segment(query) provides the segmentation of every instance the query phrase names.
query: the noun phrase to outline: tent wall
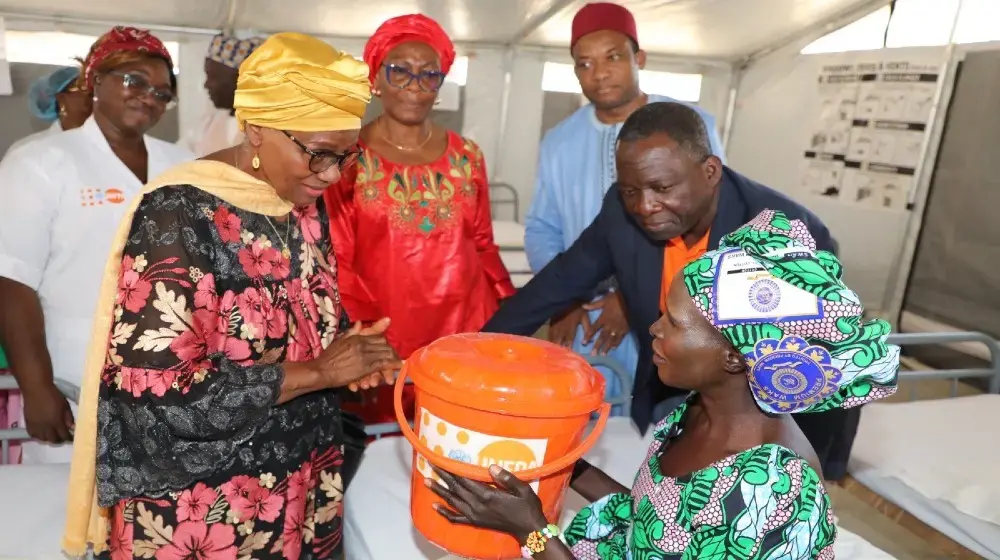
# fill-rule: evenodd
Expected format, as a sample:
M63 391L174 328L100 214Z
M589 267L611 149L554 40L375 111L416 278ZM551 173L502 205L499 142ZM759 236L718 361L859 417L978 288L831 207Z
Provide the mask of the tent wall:
M931 324L989 331L997 328L995 317L989 320L979 316L997 307L995 294L1000 288L1000 268L971 264L985 262L977 252L994 248L1000 241L1000 222L963 211L955 204L974 204L984 212L1000 201L984 198L984 191L995 193L995 187L979 183L997 171L989 147L996 144L994 129L983 117L994 109L984 82L997 85L987 63L974 77L965 76L972 66L964 65L961 79L981 84L979 93L964 92L967 105L953 121L945 122L946 110L961 82L952 87L955 66L968 56L979 63L991 56L995 65L1000 48L998 43L977 44L892 50L894 54L922 55L946 63L946 75L939 113L932 124L928 153L915 195L913 210L900 212L845 204L808 194L800 186L804 148L817 115L817 75L821 66L842 60L864 58L865 52L804 56L797 54L805 44L794 44L757 61L743 72L735 107L729 151L730 161L735 168L797 199L823 218L838 239L848 278L870 309L897 321L901 310L915 329ZM962 313L966 307L945 304L956 294L942 283L942 271L949 276L964 269L968 283L963 287L962 306L983 305L978 313ZM931 300L939 301L949 309L928 309ZM903 308L908 286L917 288ZM874 51L869 56L882 57L886 52ZM934 190L928 195L933 176ZM920 313L932 316L928 322Z
M511 184L519 193L521 220L529 206L533 192L545 103L541 86L545 61L572 62L565 48L518 48L465 45L458 44L458 53L469 57L468 75L460 118L447 118L445 124L461 121L461 132L478 143L485 156L492 181ZM211 38L211 30L178 30L155 31L161 39L180 42L178 123L181 133L196 128L209 105L204 91L203 59ZM729 101L732 73L731 64L717 61L649 55L646 69L653 70L703 74L701 98L698 104L714 114L720 127L724 124ZM57 31L98 35L106 31L106 27L80 23L60 23L11 19L6 22L8 28L29 31ZM328 42L359 57L364 48L364 39L324 37Z
M879 60L884 53L871 51L796 57L782 64L762 63L752 67L745 73L739 89L730 140L729 153L731 166L751 177L783 192L807 206L824 220L839 243L848 281L871 310L884 309L895 263L901 253L911 212L859 206L808 194L800 186L804 164L803 155L820 113L817 77L822 67L847 61ZM898 56L943 60L944 48L897 49Z
M1000 223L995 217L1000 205L1000 161L996 156L996 147L1000 142L1000 113L996 111L997 101L996 93L1000 88L1000 50L968 53L964 58L957 80L930 189L926 212L903 305L904 310L921 317L968 330L980 330L994 336L1000 336L1000 247Z
M544 131L545 97L541 89L543 68L546 61L569 62L569 57L560 50L538 49L460 48L458 53L469 56L468 78L464 90L460 132L477 142L485 155L492 181L511 184L519 194L522 221L533 194L539 142ZM204 80L202 61L209 39L203 36L187 36L179 38L181 54L179 85L181 92L180 116L182 130L196 126L207 104L202 87ZM703 75L700 105L714 114L720 127L724 121L728 103L731 75L730 67L722 65L687 64L651 57L646 69L662 71L697 72ZM329 43L359 56L363 49L363 43L357 40L340 40L332 38ZM455 123L456 119L450 117L441 124Z

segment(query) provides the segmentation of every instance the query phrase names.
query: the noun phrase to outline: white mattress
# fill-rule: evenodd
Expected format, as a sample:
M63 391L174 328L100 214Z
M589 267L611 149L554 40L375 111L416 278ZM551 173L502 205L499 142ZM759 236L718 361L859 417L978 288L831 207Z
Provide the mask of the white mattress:
M51 465L0 465L0 558L27 560L66 560L60 550L60 542L65 521L65 509L69 464Z
M345 499L345 535L346 557L352 560L413 559L442 559L448 556L429 543L412 528L409 511L409 490L412 454L410 446L401 438L383 438L370 445ZM0 466L0 558L27 560L66 560L58 550L65 519L64 511L69 465ZM603 437L585 458L624 484L631 484L636 469L643 460L652 436L640 437L628 418L614 417L609 420ZM893 558L859 537L841 529L836 544L836 557L842 560L887 560ZM567 522L586 503L577 494L568 492L563 522Z
M849 465L850 474L869 489L892 502L926 524L972 551L985 557L1000 560L1000 476L1000 449L995 431L1000 424L1000 395L978 395L969 397L902 403L881 403L869 405L864 409Z
M524 245L524 238L525 230L523 225L512 221L494 220L493 225L494 241L501 249L506 248L523 249Z
M393 437L375 441L369 446L358 472L345 497L345 555L352 560L379 560L388 558L441 560L454 558L424 539L412 526L409 509L409 501L412 448L403 438ZM644 459L652 436L652 432L642 439L629 418L614 417L609 420L602 438L585 458L620 482L630 485L636 470ZM841 529L836 544L836 557L840 560L887 560L894 558L859 537ZM574 513L587 504L575 492L568 492L562 523L568 523Z
M522 250L500 250L500 256L505 266L511 274L518 273L525 273L530 274L531 271L529 262L526 253Z

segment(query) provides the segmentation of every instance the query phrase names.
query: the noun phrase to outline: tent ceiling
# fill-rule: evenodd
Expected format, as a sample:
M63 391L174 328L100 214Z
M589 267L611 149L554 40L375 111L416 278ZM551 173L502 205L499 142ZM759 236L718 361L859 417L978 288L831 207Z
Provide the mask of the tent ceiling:
M523 45L567 46L572 16L587 0L371 0L235 0L234 27L268 32L292 30L327 36L366 37L386 18L403 13L422 12L440 21L457 42L469 43L506 43L526 33ZM873 0L623 0L638 20L640 40L646 50L655 53L718 59L736 59L870 3ZM223 28L229 21L230 0L0 0L0 12L40 16L194 28Z

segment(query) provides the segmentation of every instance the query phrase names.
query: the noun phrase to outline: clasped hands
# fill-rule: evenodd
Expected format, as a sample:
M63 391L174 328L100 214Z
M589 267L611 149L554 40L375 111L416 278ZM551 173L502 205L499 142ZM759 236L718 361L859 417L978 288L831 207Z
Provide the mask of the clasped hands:
M315 361L315 366L333 387L348 387L352 392L376 387L382 383L393 384L402 363L394 349L388 343L385 334L390 322L389 318L383 318L366 328L359 322L355 323L349 330L330 344Z

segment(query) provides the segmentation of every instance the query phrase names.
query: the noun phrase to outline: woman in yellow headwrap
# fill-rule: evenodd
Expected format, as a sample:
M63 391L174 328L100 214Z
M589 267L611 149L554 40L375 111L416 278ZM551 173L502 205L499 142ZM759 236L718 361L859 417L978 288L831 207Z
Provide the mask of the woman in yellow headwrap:
M109 259L85 373L75 443L64 548L71 556L84 554L88 546L110 558L332 558L341 554L341 496L353 470L344 442L351 424L340 411L340 388L372 385L383 377L390 382L399 359L382 336L387 320L367 329L351 328L341 308L325 212L315 201L355 155L360 121L370 97L367 65L310 36L289 33L274 35L241 65L234 112L246 134L243 144L172 169L148 186L123 219Z

